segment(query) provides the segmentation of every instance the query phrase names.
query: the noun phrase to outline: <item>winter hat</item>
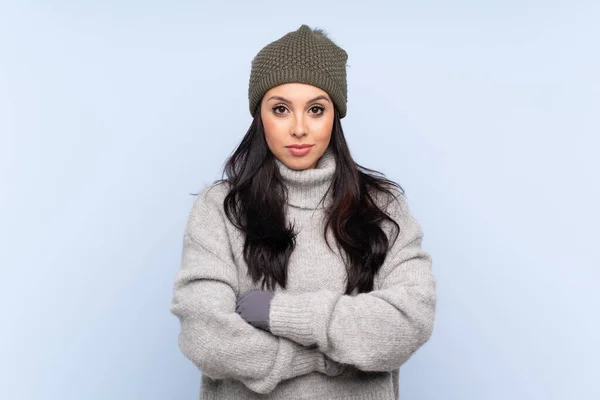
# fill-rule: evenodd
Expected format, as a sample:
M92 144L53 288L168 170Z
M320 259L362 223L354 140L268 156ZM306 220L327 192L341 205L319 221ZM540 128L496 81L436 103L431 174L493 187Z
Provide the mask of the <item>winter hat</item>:
M347 53L329 39L321 29L312 30L309 26L303 24L298 30L287 33L279 39L263 47L252 61L248 96L249 96L249 112L253 115L266 92L276 86L286 83L304 83L313 85L327 92L337 107L342 118L346 115L347 105L346 63L348 58Z

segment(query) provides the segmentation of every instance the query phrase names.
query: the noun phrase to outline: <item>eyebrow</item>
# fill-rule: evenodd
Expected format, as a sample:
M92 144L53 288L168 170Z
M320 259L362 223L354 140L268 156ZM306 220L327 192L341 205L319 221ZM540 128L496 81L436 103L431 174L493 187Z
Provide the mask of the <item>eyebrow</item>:
M283 97L279 96L272 96L266 101L274 100L278 100L284 102L288 104L291 104L291 101ZM324 95L320 95L306 102L309 103L319 100L325 100L329 102L329 99Z

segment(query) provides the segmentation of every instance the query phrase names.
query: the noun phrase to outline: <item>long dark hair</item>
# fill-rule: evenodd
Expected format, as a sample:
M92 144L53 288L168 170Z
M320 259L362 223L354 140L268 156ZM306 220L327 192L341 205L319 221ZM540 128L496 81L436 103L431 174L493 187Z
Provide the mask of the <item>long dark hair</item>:
M249 274L255 283L261 282L261 287L272 291L277 284L285 289L287 282L287 268L290 255L295 246L296 234L293 224L287 225L284 207L286 199L285 188L274 158L266 143L259 107L257 107L252 123L239 145L226 162L223 172L227 177L214 183L229 183L229 191L224 200L223 206L227 217L236 227L245 233L244 259L248 266ZM337 167L329 189L332 193L332 201L325 211L326 219L324 237L331 250L326 233L331 227L341 255L345 255L347 274L346 294L369 292L373 290L374 277L383 263L391 244L381 224L385 219L394 225L396 233L394 242L399 234L399 225L376 204L374 193L385 193L394 197L393 188L404 194L402 187L376 171L360 166L352 158L343 133L338 109L336 109L329 147L335 156Z

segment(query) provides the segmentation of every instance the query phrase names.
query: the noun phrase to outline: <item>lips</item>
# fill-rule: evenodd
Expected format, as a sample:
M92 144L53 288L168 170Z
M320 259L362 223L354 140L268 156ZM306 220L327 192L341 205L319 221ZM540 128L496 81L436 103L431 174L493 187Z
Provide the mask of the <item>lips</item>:
M291 146L286 146L291 155L298 157L301 157L306 155L310 152L311 152L313 146L311 145L289 145Z

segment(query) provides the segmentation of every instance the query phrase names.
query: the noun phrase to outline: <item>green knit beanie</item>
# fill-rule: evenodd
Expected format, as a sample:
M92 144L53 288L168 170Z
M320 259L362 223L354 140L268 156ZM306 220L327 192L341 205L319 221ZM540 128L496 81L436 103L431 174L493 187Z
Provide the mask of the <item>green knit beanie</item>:
M319 29L312 30L309 26L303 24L298 30L290 32L279 39L263 47L252 61L249 88L249 111L253 115L266 92L276 86L286 83L306 83L320 88L329 94L339 111L341 119L346 115L347 92L346 71L347 53L332 41Z

